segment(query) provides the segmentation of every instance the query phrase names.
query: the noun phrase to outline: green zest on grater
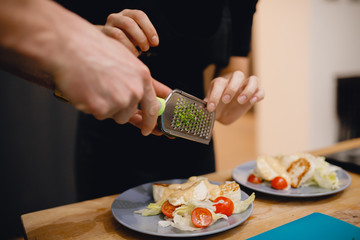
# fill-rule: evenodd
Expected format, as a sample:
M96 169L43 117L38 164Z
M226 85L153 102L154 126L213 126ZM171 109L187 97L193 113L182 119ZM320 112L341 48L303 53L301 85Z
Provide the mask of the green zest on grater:
M158 123L159 127L166 135L184 138L190 140L206 144L209 144L211 139L215 116L215 112L209 112L206 108L206 102L180 90L174 89L165 100L165 105L163 112L158 119ZM164 102L160 101L162 105Z

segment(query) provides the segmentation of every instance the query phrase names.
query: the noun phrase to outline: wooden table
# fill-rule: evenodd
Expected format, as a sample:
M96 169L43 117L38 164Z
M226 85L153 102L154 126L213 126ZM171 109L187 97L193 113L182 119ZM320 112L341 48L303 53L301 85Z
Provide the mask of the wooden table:
M111 212L111 204L118 195L114 195L58 207L22 215L21 218L27 240L52 240L56 239L67 240L98 239L96 240L125 239L164 239L162 238L142 234L126 228L116 221ZM337 194L323 197L309 198L302 199L296 198L286 198L257 193L254 205L254 210L250 218L239 226L227 231L214 235L206 236L206 239L245 239L303 217L314 212L320 212L340 219L360 227L360 175L351 173L352 181L351 185L345 190ZM360 147L360 139L349 140L330 147L311 152L318 155L322 155L356 147ZM231 170L213 173L206 175L210 180L222 182L227 180L231 180Z

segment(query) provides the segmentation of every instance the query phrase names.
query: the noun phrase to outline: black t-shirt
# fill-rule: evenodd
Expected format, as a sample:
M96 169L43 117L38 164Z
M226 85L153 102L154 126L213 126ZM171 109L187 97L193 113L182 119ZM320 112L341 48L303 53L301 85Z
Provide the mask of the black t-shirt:
M143 0L115 1L105 0L93 2L89 1L64 1L57 1L94 24L105 24L107 17L110 13L116 13L126 8L143 10L148 16L159 34L160 43L158 47L152 48L140 58L149 68L153 77L171 88L177 88L200 98L204 98L203 81L203 71L206 66L213 63L219 67L226 66L230 56L247 56L250 49L250 43L252 20L257 0L209 1L199 0L187 1ZM140 130L129 124L119 125L112 120L99 121L89 115L80 114L78 128L76 153L77 187L81 200L122 192L128 188L147 182L176 178L187 178L193 175L199 175L215 171L215 161L212 142L208 145L197 143L182 139L169 139L164 136L159 137L153 136L144 137L140 134Z

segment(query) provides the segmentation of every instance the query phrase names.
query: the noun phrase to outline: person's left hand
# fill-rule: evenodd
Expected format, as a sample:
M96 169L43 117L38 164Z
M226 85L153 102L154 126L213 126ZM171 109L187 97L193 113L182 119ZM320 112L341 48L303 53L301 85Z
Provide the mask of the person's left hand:
M142 52L148 51L150 47L155 47L159 45L159 37L155 28L145 12L135 9L125 9L118 13L113 13L108 16L105 26L100 26L101 31L108 36L113 38L120 42L128 48L135 56L139 56L140 53L138 49Z
M214 78L211 82L210 88L205 99L207 103L207 108L210 112L216 110L216 119L223 124L231 124L251 109L254 104L260 101L264 98L265 94L264 90L259 85L259 79L255 76L250 76L247 80L241 71L236 71L226 76Z

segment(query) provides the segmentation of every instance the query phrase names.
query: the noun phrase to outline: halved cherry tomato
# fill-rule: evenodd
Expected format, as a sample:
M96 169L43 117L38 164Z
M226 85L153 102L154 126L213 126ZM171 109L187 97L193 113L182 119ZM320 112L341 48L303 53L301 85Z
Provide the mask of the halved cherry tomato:
M280 190L285 189L288 185L288 184L284 178L279 176L277 177L275 177L271 182L271 186L276 189Z
M254 175L255 174L250 174L248 178L248 181L255 184L259 184L263 182L263 178L262 180L261 178Z
M199 228L203 228L209 226L211 223L213 219L211 212L207 209L198 207L193 210L191 216L192 223L193 223L195 227Z
M172 213L173 215L174 210L178 207L180 206L175 206L169 203L171 202L167 201L166 201L162 204L161 209L162 213L166 216L170 218L174 217L173 216Z
M219 197L214 200L214 205L216 208L216 209L215 213L219 213L223 214L227 216L231 216L233 212L234 208L234 204L232 200L226 197L222 196Z

